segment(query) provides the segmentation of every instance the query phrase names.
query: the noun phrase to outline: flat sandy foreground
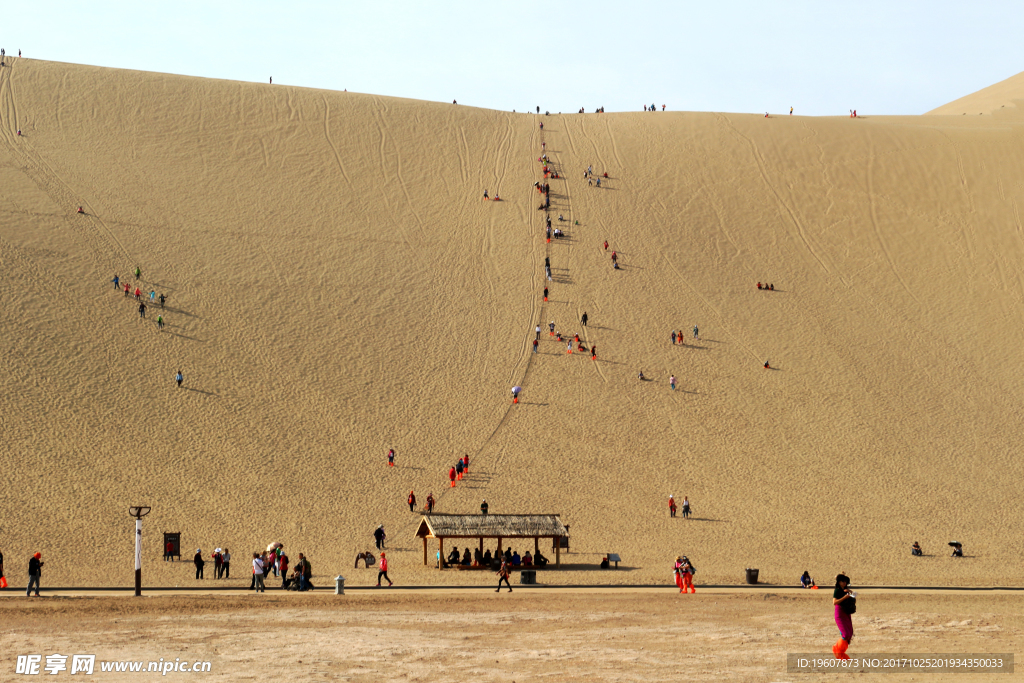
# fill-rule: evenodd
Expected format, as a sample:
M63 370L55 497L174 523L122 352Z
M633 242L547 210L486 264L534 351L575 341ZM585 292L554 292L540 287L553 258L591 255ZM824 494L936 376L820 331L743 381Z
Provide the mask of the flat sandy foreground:
M483 589L459 592L440 588L414 594L386 591L349 591L345 596L293 594L130 597L88 597L12 598L0 601L4 661L0 666L0 681L27 678L13 675L17 654L95 654L98 661L210 661L209 674L168 673L168 678L200 678L213 681L253 680L256 672L272 669L275 680L307 681L322 680L500 681L575 680L598 681L722 680L745 681L894 680L887 674L787 674L786 653L815 651L827 656L836 636L828 591L701 589L694 595L680 596L672 589L607 589L557 590L515 587L512 595ZM865 590L860 593L852 653L1013 653L1024 629L1024 596L1013 592L985 593ZM1020 674L928 674L901 674L901 681L1020 680ZM98 666L90 680L131 680L132 674L100 673Z

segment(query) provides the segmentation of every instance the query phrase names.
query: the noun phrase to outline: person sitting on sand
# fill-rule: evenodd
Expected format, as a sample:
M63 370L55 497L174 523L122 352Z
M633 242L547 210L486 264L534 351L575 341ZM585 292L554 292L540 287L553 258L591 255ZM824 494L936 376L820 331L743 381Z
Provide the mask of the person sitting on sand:
M521 556L517 552L513 552L511 562L512 566L521 566L522 562Z
M533 561L535 566L543 568L548 564L549 560L538 551L533 557Z
M759 281L757 284L757 289L760 290L762 289L762 285Z
M485 189L483 195L483 199L486 200L489 198L487 189Z
M641 369L638 374L638 379L642 381L643 381L646 379Z
M951 557L958 557L962 558L963 556L962 544L955 541L948 544L953 547L953 551Z
M490 566L492 562L492 557L490 549L486 549L483 555L482 564L484 566Z
M523 566L529 567L533 567L533 558L530 552L526 551L522 559Z
M912 546L912 556L923 556L923 552L919 544L916 540Z
M470 549L467 547L464 552L462 557L461 564L463 566L470 566L472 563L472 559Z
M769 286L769 290L774 291L774 285L772 284L770 285Z
M457 547L453 547L453 549L449 555L446 562L450 565L456 565L460 563L460 554Z
M803 588L808 589L812 588L816 588L816 584L810 576L808 571L805 571L800 578L800 583Z

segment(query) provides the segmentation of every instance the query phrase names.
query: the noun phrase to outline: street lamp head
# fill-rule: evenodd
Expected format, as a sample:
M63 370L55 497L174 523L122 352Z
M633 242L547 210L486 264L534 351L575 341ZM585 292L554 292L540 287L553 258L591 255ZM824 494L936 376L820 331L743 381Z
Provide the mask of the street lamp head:
M151 507L147 506L131 506L129 509L129 515L135 518L138 519L148 514L151 510Z

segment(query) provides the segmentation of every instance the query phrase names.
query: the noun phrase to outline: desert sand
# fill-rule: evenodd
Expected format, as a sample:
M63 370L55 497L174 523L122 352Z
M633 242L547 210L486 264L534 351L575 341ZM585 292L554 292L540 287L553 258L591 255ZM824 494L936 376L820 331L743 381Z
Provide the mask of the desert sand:
M823 584L842 569L859 585L1021 585L1022 375L1018 370L1024 327L1024 236L1018 203L1024 198L1024 121L1010 115L835 118L670 112L535 116L392 98L13 59L0 72L0 466L4 474L0 545L11 584L23 586L29 554L43 552L43 585L130 585L133 535L128 505L152 505L145 523L144 571L147 585L194 586L190 553L226 545L234 554L233 582L248 582L246 554L275 540L310 557L318 586L343 572L353 586L375 582L377 572L350 565L381 522L390 536L391 577L400 584L490 584L491 574L425 569L405 496L435 494L440 512L476 512L485 497L492 513L559 513L572 534L566 569L541 574L543 584L669 584L673 557L685 552L698 568L697 583L739 583L750 566L769 584L794 584L805 568ZM542 142L565 178L552 181L553 216L565 215L567 238L545 242L537 192ZM534 326L549 322L599 348L597 363L541 335L540 354L531 353ZM133 284L138 265L141 289L169 297L145 317L110 283L115 274ZM162 531L182 532L186 563L160 562ZM464 452L472 456L471 476L450 490L446 471ZM668 494L693 501L692 519L668 517ZM619 570L599 571L596 563L609 551L623 556ZM599 190L582 179L588 165L610 177ZM553 267L550 302L542 302L544 257ZM967 558L948 559L949 540L963 541ZM525 387L518 406L508 396L515 384ZM686 345L671 345L671 331L684 331ZM396 468L386 467L387 449L396 448ZM916 539L927 557L909 556Z
M1004 80L941 106L929 112L930 115L987 115L992 114L1001 116L1005 114L1017 119L1021 113L1017 109L1019 104L1024 98L1024 71ZM1010 112L1000 111L1010 107Z
M204 681L252 681L253 672L268 668L293 680L388 681L657 681L672 680L777 682L850 680L850 674L790 674L786 667L786 653L827 653L833 632L827 594L820 591L672 594L672 590L597 592L533 591L516 589L513 594L485 591L472 595L413 595L364 591L342 597L300 594L231 597L55 598L30 603L25 597L0 601L4 650L13 654L95 654L93 680L128 680L126 673L101 673L99 662L210 662ZM879 594L866 591L860 598L851 653L1013 653L1023 629L1020 596L907 594ZM908 673L899 680L963 681L965 674ZM1019 674L966 675L971 680L1019 680ZM857 674L857 680L894 680L887 674ZM189 674L171 672L167 680L189 678Z

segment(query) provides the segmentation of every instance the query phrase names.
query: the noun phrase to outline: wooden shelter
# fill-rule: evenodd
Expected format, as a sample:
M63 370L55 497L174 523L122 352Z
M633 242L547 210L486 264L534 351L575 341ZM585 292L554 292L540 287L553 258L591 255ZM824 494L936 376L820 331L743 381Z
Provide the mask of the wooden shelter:
M444 564L444 540L454 538L479 539L480 552L483 552L484 539L497 539L499 555L502 551L502 540L507 539L534 539L534 553L539 552L539 538L550 538L554 540L555 564L560 565L560 540L568 535L567 527L562 524L558 514L469 514L463 515L435 513L423 516L416 532L417 536L423 539L423 565L428 565L427 538L437 538L439 542L439 570Z

